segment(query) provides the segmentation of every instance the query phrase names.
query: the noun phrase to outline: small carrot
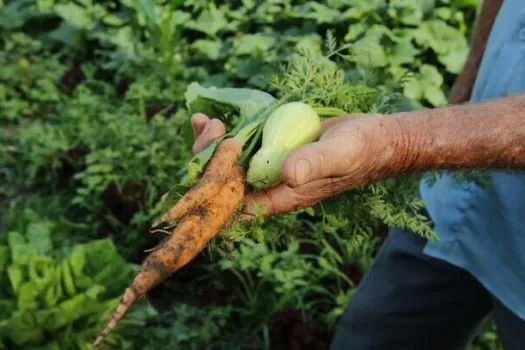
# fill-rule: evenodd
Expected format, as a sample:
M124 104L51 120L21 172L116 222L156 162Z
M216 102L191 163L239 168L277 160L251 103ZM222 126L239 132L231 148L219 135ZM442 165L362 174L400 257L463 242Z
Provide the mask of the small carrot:
M138 300L163 280L192 260L221 229L228 223L243 199L245 188L245 177L243 169L236 164L229 172L226 182L215 197L205 196L208 200L206 205L192 208L180 222L168 239L163 242L160 247L151 253L141 266L141 270L124 293L119 304L102 332L92 345L95 349L99 347L103 340L112 330L116 328L121 320ZM218 154L217 159L221 159Z
M176 220L182 217L191 209L204 203L215 196L226 182L228 176L238 160L242 150L242 146L237 140L231 139L226 139L219 144L212 158L206 168L202 178L198 184L187 192L183 197L179 199L175 205L151 226L156 227L163 222Z

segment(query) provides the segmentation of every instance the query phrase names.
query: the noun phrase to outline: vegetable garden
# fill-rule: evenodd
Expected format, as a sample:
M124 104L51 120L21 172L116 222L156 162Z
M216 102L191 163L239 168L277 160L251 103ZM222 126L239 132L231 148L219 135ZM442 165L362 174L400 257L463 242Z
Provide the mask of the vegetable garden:
M0 155L0 349L89 349L117 309L121 316L101 342L101 349L328 349L338 319L385 238L388 225L406 228L432 240L433 230L421 212L422 203L415 194L421 175L409 175L343 193L302 211L244 222L237 209L247 191L255 191L279 182L278 170L286 151L318 137L320 119L361 112L390 112L445 105L449 90L468 53L468 41L479 0L212 1L188 0L0 0L0 114L2 144ZM233 144L220 140L196 155L191 153L194 136L188 119L193 112L202 112L225 121L228 135L239 143ZM472 343L475 350L502 348L490 321ZM290 140L288 130L302 124L303 136ZM169 258L169 272L150 269ZM283 114L297 117L286 126ZM270 146L283 145L278 152Z

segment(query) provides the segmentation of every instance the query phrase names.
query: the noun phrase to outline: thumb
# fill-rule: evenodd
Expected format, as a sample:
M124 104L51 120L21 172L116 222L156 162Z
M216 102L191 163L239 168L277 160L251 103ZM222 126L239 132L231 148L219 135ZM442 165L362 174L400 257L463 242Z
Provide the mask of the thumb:
M334 137L323 139L313 143L302 146L290 154L285 160L283 164L282 171L283 182L291 187L297 187L312 181L328 177L336 177L343 176L351 172L355 167L359 144L354 137L348 135L345 137Z

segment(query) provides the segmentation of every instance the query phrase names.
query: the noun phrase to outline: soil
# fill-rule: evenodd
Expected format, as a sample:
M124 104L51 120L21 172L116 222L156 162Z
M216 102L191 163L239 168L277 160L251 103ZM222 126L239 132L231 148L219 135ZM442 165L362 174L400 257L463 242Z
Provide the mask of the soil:
M87 148L79 146L70 149L64 153L61 157L61 165L58 172L58 180L60 186L67 186L71 181L74 174L78 171L78 167L82 164L82 160L89 152Z
M71 64L71 68L65 72L61 80L61 88L63 93L70 95L74 90L76 86L82 82L86 78L81 68L82 61L78 56L72 60Z
M69 70L65 72L62 78L60 87L63 93L70 95L80 83L82 83L86 78L81 68L82 64L86 61L79 57L74 57L70 63L71 66ZM104 69L98 66L94 74L94 78L101 80L114 85L116 93L120 97L124 96L128 89L132 79L128 77L123 77L117 78L115 71Z
M151 121L158 113L164 110L163 115L167 117L170 117L175 114L177 110L176 105L170 105L158 103L150 103L146 108L146 119L147 121Z
M120 193L116 184L110 183L106 188L101 195L101 198L105 206L118 220L124 224L129 224L129 223L133 216L140 208L140 204L145 201L146 190L144 185L140 183L129 183L124 186L121 193Z
M342 272L347 276L357 285L359 284L363 277L363 274L360 269L356 266L352 264L343 264L341 268Z
M301 312L295 309L287 309L275 315L269 322L269 328L271 337L272 349L279 350L324 350L329 348L333 334L329 331L325 325L319 322L312 322L308 323L304 321Z

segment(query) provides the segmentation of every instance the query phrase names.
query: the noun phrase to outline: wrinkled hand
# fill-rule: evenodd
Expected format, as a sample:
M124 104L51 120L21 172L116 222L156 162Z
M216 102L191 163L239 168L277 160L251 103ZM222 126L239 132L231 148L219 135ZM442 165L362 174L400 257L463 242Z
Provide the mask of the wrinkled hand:
M383 115L349 115L325 120L319 141L302 146L290 154L283 163L282 172L283 181L274 187L249 194L245 200L245 211L247 215L253 214L254 204L262 204L267 216L292 211L311 206L320 201L358 186L367 184L387 176L396 152L396 140L401 140L398 136L396 125ZM198 153L218 137L223 136L225 132L225 125L217 119L212 119L201 113L193 114L191 121L196 137L193 152Z

